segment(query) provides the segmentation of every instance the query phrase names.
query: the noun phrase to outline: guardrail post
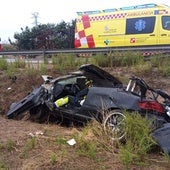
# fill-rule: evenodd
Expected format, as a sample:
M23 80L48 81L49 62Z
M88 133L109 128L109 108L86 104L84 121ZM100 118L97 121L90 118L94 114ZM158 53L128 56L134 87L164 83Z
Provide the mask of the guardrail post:
M45 50L43 50L43 58L45 64Z

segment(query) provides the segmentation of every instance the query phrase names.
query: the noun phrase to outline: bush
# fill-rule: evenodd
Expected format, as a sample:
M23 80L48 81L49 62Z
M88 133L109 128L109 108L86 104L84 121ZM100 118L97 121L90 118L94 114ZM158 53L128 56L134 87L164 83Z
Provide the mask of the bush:
M7 70L8 66L8 64L6 60L2 58L0 58L0 70Z
M131 163L135 163L137 164L142 162L147 156L148 151L155 145L156 145L156 143L153 139L150 134L152 128L152 124L147 117L142 117L140 114L136 113L126 113L125 126L124 128L123 128L126 134L125 137L125 145L120 145L120 157L124 164L127 166Z

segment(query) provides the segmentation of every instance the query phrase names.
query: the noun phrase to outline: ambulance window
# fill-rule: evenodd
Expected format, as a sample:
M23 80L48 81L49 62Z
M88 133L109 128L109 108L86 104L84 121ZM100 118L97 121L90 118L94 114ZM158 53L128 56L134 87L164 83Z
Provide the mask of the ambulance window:
M127 36L129 34L143 34L152 33L154 31L155 21L155 17L143 17L141 18L131 18L126 20L126 32Z
M170 16L162 16L162 28L166 30L170 30Z

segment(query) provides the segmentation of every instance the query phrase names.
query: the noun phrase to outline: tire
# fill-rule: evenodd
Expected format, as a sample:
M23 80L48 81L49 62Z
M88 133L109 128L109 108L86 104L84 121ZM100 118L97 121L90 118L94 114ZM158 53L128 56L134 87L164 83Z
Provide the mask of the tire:
M15 120L28 120L29 118L29 113L28 112L25 112L21 113L17 115L16 115L12 118Z
M49 111L45 105L41 105L39 106L38 106L34 108L33 107L30 111L30 120L35 122L42 123L46 121L48 117L50 111Z
M103 122L104 130L107 135L113 140L120 140L125 136L125 132L124 132L123 128L125 124L125 115L119 110L112 110L108 112Z

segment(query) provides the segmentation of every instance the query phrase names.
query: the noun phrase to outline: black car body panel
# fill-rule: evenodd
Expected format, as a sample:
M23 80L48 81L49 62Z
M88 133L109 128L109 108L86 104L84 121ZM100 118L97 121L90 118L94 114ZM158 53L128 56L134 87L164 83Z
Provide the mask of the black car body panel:
M44 89L41 87L34 89L33 92L32 92L27 96L23 99L17 103L13 103L10 107L9 111L7 113L8 118L12 118L26 111L31 109L32 108L41 104L44 102Z
M103 110L103 109L106 110L116 108L121 108L127 110L140 110L139 105L138 107L138 102L141 100L140 97L127 92L122 88L117 88L99 87L91 87L89 90L89 92L83 105L85 107L94 108L96 111L96 109Z
M163 124L163 127L156 129L152 134L152 135L154 139L162 149L165 153L169 154L170 152L170 123L167 123Z

